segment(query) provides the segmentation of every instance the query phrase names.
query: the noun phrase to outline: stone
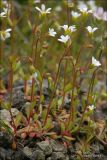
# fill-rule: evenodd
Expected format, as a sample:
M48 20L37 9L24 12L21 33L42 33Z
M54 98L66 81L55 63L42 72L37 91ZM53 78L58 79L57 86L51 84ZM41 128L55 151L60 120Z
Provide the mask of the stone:
M45 153L44 155L43 151L37 149L37 150L33 152L33 154L31 158L33 160L45 160Z
M47 160L52 160L51 157L48 157Z
M26 146L26 147L23 148L23 152L27 157L31 157L33 153L32 149Z
M67 155L65 160L69 160L69 156Z
M51 160L66 160L66 159L65 155L61 152L53 152L51 158Z
M71 144L68 148L68 154L75 154L76 150L74 149L72 145Z
M52 154L52 148L50 144L48 143L50 142L44 141L40 142L38 142L37 145L37 147L41 149L44 153L45 155L49 155Z
M7 109L3 109L1 110L0 111L1 118L3 121L10 122L11 121L11 117L10 113ZM19 113L18 109L14 108L11 108L12 115L15 116Z
M0 133L0 146L4 147L5 148L9 148L11 146L13 137L11 137L13 136L7 133L1 132Z
M2 160L11 160L12 158L13 151L10 149L5 149L1 147L0 148L0 156Z
M51 140L50 142L52 149L54 152L58 152L67 153L67 149L61 144L58 142L54 140Z
M23 152L17 151L16 150L12 156L12 159L10 160L23 160L27 157L23 154L21 153ZM26 160L27 160L27 159L26 158Z
M14 107L20 110L26 101L24 98L24 94L20 89L16 88L14 89L13 87L13 96L12 103L12 107ZM10 100L10 95L8 92L4 97L4 101L7 102Z

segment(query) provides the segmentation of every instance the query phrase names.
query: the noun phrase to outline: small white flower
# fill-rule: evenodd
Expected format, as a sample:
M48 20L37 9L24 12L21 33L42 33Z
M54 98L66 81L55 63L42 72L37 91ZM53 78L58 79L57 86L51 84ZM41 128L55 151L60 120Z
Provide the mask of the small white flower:
M77 12L72 11L71 14L74 18L76 18L80 17L81 14Z
M57 40L64 43L68 43L67 42L70 38L68 35L64 36L65 35L61 35L60 37L61 38Z
M10 33L11 29L10 28L4 31L0 31L1 40L3 41L8 38L10 37Z
M68 25L64 25L59 27L63 28L65 31L68 29Z
M93 105L89 106L88 105L89 110L94 110L95 108L95 106Z
M55 37L56 33L57 34L52 27L51 30L49 27L49 35L53 37Z
M80 11L81 12L84 14L93 13L93 11L92 10L88 10L88 9L85 5L84 7L80 7L78 8Z
M75 25L71 26L68 27L68 25L64 25L60 27L62 28L66 31L68 31L72 32L76 31L76 29Z
M99 20L102 20L107 21L107 11L104 11L102 7L97 7L96 10L95 10L93 15L95 15L93 16Z
M43 4L42 3L41 8L37 7L34 7L42 14L49 14L51 9L51 8L46 9L45 5Z
M69 28L71 32L75 32L76 30L76 28L74 24L73 26L69 26Z
M101 65L101 63L93 57L92 58L92 64L96 67L102 66Z
M86 27L87 31L91 34L93 34L98 28L97 27L93 28L91 26L87 26L89 27Z
M6 17L6 13L5 12L1 12L0 15L1 18Z
M7 12L8 12L7 8L3 8L4 11L0 13L0 16L1 18L6 17Z

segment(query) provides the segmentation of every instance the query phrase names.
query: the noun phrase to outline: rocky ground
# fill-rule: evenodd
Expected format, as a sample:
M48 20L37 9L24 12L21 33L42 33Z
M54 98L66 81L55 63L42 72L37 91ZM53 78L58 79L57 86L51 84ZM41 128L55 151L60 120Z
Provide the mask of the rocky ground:
M107 146L105 146L102 144L98 142L96 142L92 143L91 151L87 153L83 153L83 158L79 155L78 144L76 141L70 144L68 148L64 146L64 145L60 140L56 141L52 139L46 139L45 141L41 139L38 140L33 138L28 137L26 140L17 139L17 146L16 150L11 149L12 139L11 135L7 134L8 133L1 132L0 135L0 160L77 160L77 156L78 156L80 160L107 160ZM15 84L15 88L13 90L13 103L12 107L17 109L18 111L22 111L23 113L24 108L24 104L28 101L24 99L23 86L24 85L20 85L20 87L16 85ZM102 108L103 109L99 108L95 111L95 115L94 115L96 119L102 119L106 117L107 109L105 102L103 106L102 104ZM47 103L49 96L49 92L46 86L46 84L43 88L43 93L45 97L45 103ZM2 119L6 119L7 118L7 114L2 108L1 111L1 115ZM9 100L9 94L6 94L4 98L5 102ZM69 99L66 99L66 105L64 105L69 107Z

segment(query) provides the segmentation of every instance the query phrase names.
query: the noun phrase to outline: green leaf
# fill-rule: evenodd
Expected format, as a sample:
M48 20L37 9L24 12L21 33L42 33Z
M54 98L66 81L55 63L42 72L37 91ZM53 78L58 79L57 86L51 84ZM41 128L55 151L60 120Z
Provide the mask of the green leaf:
M89 143L94 137L94 135L90 135L88 139L87 138L87 143Z
M34 108L36 104L36 101L32 101L30 107L31 112Z
M37 78L40 83L42 83L42 77L39 71L40 70L36 70L37 74Z
M54 108L56 109L57 104L57 100L58 99L54 98L51 104L51 109Z
M2 107L5 109L10 110L11 108L11 106L9 102L4 102L3 104L2 102Z
M50 89L53 90L54 88L54 83L51 77L49 75L48 80L48 84Z
M44 96L43 94L40 98L40 102L43 102L44 100Z
M6 125L4 121L0 119L0 126L5 128L6 131L10 134L12 134L12 130L7 124Z
M62 102L62 97L58 100L58 103L57 101L59 108L61 106Z
M32 113L33 110L35 106L36 102L34 101L30 102L32 103L27 103L26 106L26 112L27 118L29 118L31 113Z
M29 68L30 74L34 74L35 72L35 68L32 64Z
M43 120L45 119L47 111L47 109L45 109L42 111L42 115L41 116Z
M15 71L19 69L21 64L19 60L17 63L13 63L13 67L12 65L13 71Z
M78 126L76 126L76 127L72 129L71 133L76 133L74 132L78 131Z
M73 84L69 83L65 86L64 91L65 93L70 91L72 89L72 85Z
M34 121L37 121L38 120L38 116L36 112L33 117Z
M75 138L67 136L62 136L69 141L75 140Z
M51 128L52 128L53 124L52 126L52 119L50 118L48 118L45 126L44 127L45 130L47 130Z
M65 131L65 124L64 123L60 123L61 130L62 132Z
M20 112L19 112L16 117L14 123L15 121L15 126L18 127L21 121L22 117L22 113Z

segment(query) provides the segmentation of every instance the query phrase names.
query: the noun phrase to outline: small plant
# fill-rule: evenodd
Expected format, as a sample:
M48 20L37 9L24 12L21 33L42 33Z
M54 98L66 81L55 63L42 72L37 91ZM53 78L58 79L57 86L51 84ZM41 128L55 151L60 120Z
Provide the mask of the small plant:
M14 3L9 1L7 4L8 8L3 8L3 12L0 13L0 22L2 25L2 29L0 32L1 39L0 70L0 99L1 111L6 112L10 116L8 120L1 118L1 131L7 132L13 136L13 147L15 150L18 139L26 139L30 137L34 139L45 140L49 137L57 140L61 140L67 147L72 142L78 141L78 147L80 151L75 153L80 157L82 157L84 152L90 151L91 142L96 139L105 145L107 139L105 135L106 133L106 123L101 124L93 120L94 111L97 109L97 100L99 95L93 90L97 80L96 75L99 70L103 70L102 58L105 51L105 47L102 35L106 33L101 30L100 26L97 22L98 20L95 16L92 10L91 10L86 7L77 7L69 6L69 3L61 2L67 11L67 15L64 21L53 21L52 17L57 19L59 17L51 8L47 8L43 3L40 9L37 5L35 8L33 4L28 5L29 12L25 10L21 12L27 16L27 26L24 27L22 39L17 36L17 40L20 46L16 45L16 39L15 34L17 35L19 32L20 25L22 25L23 17L17 18L19 15L12 14L15 13ZM13 101L14 101L14 86L16 82L22 82L22 88L24 104L20 110L16 111ZM5 70L8 74L7 89L3 80ZM10 45L9 52L5 56L5 47L6 43ZM103 128L98 135L99 124ZM6 94L9 94L9 100L5 100ZM32 11L37 19L32 19ZM85 135L85 139L81 138L80 134ZM25 45L20 44L23 38ZM107 95L104 91L103 96L107 98ZM29 37L30 38L25 39L24 34ZM70 20L70 16L72 17L72 21ZM66 24L62 24L65 20ZM38 14L39 12L39 17L37 18ZM9 40L10 37L11 43Z

